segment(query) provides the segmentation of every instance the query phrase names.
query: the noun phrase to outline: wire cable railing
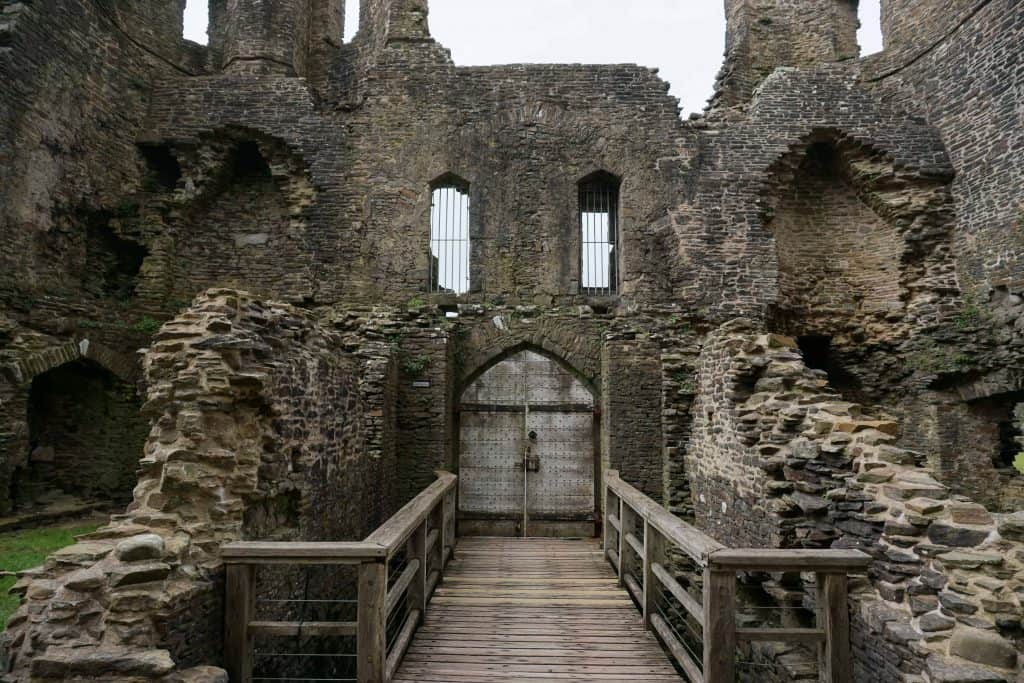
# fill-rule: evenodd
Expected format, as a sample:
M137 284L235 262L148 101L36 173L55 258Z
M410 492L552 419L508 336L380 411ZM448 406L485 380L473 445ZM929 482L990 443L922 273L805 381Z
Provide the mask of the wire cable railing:
M388 683L394 676L455 547L455 475L439 471L437 480L362 542L240 542L224 545L221 553L227 568L225 616L225 663L232 681L247 683L254 681L350 681L358 683ZM348 584L351 597L323 598L311 594L308 577L301 598L271 598L258 600L257 567L349 567L354 569ZM274 620L259 618L257 605L272 605ZM327 647L306 647L307 642L319 638L331 639ZM292 638L297 652L273 643ZM311 608L321 620L307 621ZM326 577L319 584L331 585Z
M734 683L738 664L760 666L760 662L739 659L739 643L790 642L817 646L820 680L833 683L851 683L851 671L847 582L848 573L865 571L871 557L856 550L787 550L729 549L674 515L620 478L616 471L607 472L604 479L605 530L604 537L605 555L642 613L645 626L655 633L690 683ZM737 619L737 574L811 572L817 585L814 610L796 604L778 607L744 606L741 615L760 610L781 610L781 626L749 625L750 619ZM816 614L814 627L806 627L807 614ZM685 559L681 562L672 561L681 552Z

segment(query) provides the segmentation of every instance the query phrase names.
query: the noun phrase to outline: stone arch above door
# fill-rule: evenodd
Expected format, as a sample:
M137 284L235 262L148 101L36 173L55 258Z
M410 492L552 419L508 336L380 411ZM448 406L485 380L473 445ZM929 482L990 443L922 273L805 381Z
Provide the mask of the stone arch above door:
M600 396L601 352L601 341L600 336L571 321L555 320L540 320L527 329L516 328L512 322L497 324L497 317L493 324L474 329L461 344L458 353L461 360L458 375L458 390L463 390L491 367L513 354L523 350L531 350L551 358L583 382L595 396Z

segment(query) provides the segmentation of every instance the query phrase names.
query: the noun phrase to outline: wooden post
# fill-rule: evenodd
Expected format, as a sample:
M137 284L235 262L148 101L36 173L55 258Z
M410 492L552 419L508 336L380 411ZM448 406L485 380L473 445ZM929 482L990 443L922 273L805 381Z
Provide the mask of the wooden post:
M446 548L451 542L448 519L449 503L449 494L445 494L440 500L434 513L439 533L438 541L439 555L438 569L443 577L445 566L445 556ZM430 573L425 570L425 574Z
M409 585L407 597L410 610L420 610L421 615L425 614L427 601L426 588L426 578L428 574L428 554L426 550L426 544L429 524L427 519L419 527L412 532L407 543L407 561L419 560L419 566L415 576ZM439 535L438 545L440 545L444 535Z
M609 508L609 487L606 479L602 484L601 512L603 516L602 533L602 548L604 552L604 558L609 559L611 525L609 519L611 512Z
M849 609L847 600L848 582L846 573L818 573L816 577L817 583L817 599L819 626L824 632L824 642L819 648L819 668L821 681L825 683L852 683L852 665L850 647Z
M253 620L255 600L254 589L255 566L243 564L227 564L226 581L224 658L231 683L250 683L253 671L251 639L249 631L249 623Z
M458 488L456 485L445 498L447 508L446 511L446 540L451 550L448 560L449 562L455 559L456 548L457 544L457 528L458 502Z
M704 679L705 683L735 683L735 662L737 637L736 630L736 580L735 571L716 571L710 566L704 570L704 622L703 639Z
M664 554L664 540L661 535L649 522L645 521L644 526L643 590L643 613L644 625L649 631L652 627L651 618L657 611L658 580L653 571L654 564L663 562Z
M635 515L627 503L620 496L619 501L619 518L620 526L618 536L618 565L617 570L619 587L625 586L625 573L628 566L627 559L627 554L632 550L629 544L626 540L626 535L632 532L633 528Z
M358 683L386 683L386 619L385 608L387 593L387 561L361 562L359 571L357 645Z

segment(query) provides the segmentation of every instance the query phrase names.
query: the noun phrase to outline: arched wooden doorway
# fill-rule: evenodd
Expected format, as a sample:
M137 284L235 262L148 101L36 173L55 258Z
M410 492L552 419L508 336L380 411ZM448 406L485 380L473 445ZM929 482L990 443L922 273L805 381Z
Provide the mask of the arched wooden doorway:
M556 360L529 349L514 353L485 371L464 390L460 401L459 528L461 535L537 536L592 536L595 532L598 462L595 451L598 440L594 393Z

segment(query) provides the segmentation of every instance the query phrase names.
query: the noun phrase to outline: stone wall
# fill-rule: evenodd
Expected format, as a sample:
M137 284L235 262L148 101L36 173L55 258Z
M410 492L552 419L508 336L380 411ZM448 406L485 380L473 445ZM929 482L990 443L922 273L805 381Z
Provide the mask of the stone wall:
M149 397L144 410L154 420L132 504L106 526L50 557L42 568L24 573L16 588L26 600L8 624L5 640L8 667L14 680L117 679L163 680L178 665L219 663L222 618L218 613L221 587L219 547L234 539L297 538L308 540L350 540L362 538L382 521L388 511L380 489L382 460L367 453L382 453L381 430L367 424L366 403L360 385L361 363L337 350L342 340L321 329L310 315L285 305L262 303L238 291L214 290L197 298L190 309L162 327L145 358Z
M658 344L645 339L629 338L635 335L612 335L606 338L602 351L602 451L605 469L618 470L623 478L648 495L658 500L666 499L664 452L662 433L662 379L661 352Z
M759 83L778 67L800 67L851 59L859 55L856 32L858 25L856 0L772 0L768 2L749 0L726 0L726 59L718 78L712 106L729 106L748 101Z
M143 162L134 145L148 104L151 82L160 76L191 74L190 53L181 37L181 5L177 2L86 1L70 3L53 0L18 2L0 2L0 67L7 85L0 94L0 227L8 247L0 257L0 298L22 321L32 313L36 303L53 303L64 316L85 317L95 296L108 305L119 293L104 290L101 279L108 270L96 254L105 244L138 243L135 236L119 232L117 221L126 189L138 187Z
M806 368L792 339L760 334L749 323L735 321L712 333L702 354L691 447L687 464L693 483L697 522L724 543L757 547L856 547L874 557L868 581L853 590L857 680L909 680L901 677L927 672L930 681L977 680L1012 681L1019 671L1022 559L1021 514L996 515L966 498L953 495L918 464L915 454L895 445L900 426L882 412L845 401L829 387L824 372ZM898 669L901 678L879 678Z
M1024 16L1015 0L967 1L936 3L887 0L882 24L886 32L887 51L866 61L861 78L878 96L928 121L938 129L957 174L952 186L959 222L957 240L959 277L980 302L987 300L989 290L1003 285L1019 293L1022 283L1020 231L1024 201L1020 150L1024 144L1024 131L1019 124L1019 91L1006 85L1022 81L1018 49L1024 36Z

